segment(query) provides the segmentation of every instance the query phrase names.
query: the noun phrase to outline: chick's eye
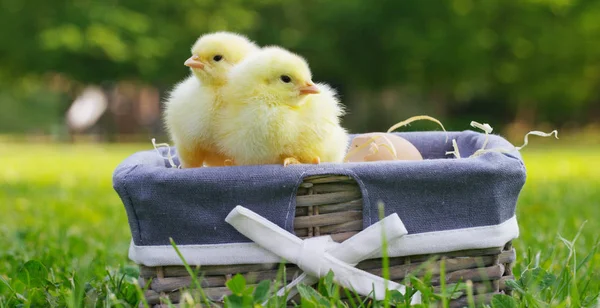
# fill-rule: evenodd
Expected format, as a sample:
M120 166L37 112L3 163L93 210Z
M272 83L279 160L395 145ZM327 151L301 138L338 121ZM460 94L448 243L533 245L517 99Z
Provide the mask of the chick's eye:
M281 75L280 78L284 83L288 83L291 82L291 78L289 76L285 75Z
M223 56L221 55L215 55L213 58L213 60L218 62L218 61L222 60Z

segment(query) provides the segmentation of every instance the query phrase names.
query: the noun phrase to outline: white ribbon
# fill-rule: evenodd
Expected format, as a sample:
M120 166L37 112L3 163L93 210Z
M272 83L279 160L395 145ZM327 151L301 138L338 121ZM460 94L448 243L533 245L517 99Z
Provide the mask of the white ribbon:
M324 276L331 270L334 275L334 281L345 288L352 290L363 296L371 296L378 300L384 300L386 287L405 293L405 286L353 267L359 262L372 256L381 249L381 236L385 232L386 238L390 242L406 234L407 231L397 214L392 214L362 231L340 244L333 241L330 236L320 236L303 240L288 232L254 212L241 206L236 206L224 220L232 225L235 229L263 248L268 250L284 259L297 265L304 273L289 284L285 289L291 289L289 297L296 295L295 286L301 283L311 285L317 282L319 278ZM412 303L420 303L420 294L416 293L412 298ZM277 293L281 296L284 292L284 288Z

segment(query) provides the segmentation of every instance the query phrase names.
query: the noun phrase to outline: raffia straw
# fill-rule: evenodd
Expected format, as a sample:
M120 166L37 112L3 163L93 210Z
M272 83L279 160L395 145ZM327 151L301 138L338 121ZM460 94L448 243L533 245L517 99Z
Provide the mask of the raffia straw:
M393 144L386 136L383 136L383 137L388 143L389 144L381 144L381 146L387 149L394 158L395 160L398 158L396 149L393 146ZM390 144L392 145L392 147L390 147L390 145L387 145Z
M471 121L470 125L475 128L478 128L484 131L485 135L485 139L481 149L478 150L472 155L470 157L481 155L477 153L481 153L485 152L485 147L486 147L489 140L489 135L493 130L493 129L490 125L486 123L482 124L475 121ZM446 155L455 154L453 155L457 158L461 158L457 144L455 139L453 139L452 142L453 147L453 151L448 151L447 150Z
M461 158L457 144L456 139L452 139L452 141L453 151L448 151L444 154L449 155L453 154L455 157L456 158Z
M482 124L475 121L472 121L470 124L472 127L480 129L484 131L485 135L485 139L483 144L481 148L475 152L470 156L468 157L476 157L484 153L491 151L492 150L486 150L485 147L486 147L489 140L489 135L493 130L493 129L490 125L486 123Z
M162 157L160 158L167 159L169 163L172 168L180 168L174 162L173 158L175 157L171 152L171 148L169 144L167 143L161 143L157 144L155 138L152 138L151 141L154 148L158 154L158 155ZM158 149L160 147L166 147L168 148L167 157L164 157Z
M553 135L554 133L555 138L558 139L558 131L556 130L554 130L549 133L545 133L540 131L531 131L525 135L524 139L524 143L522 146L518 147L515 148L520 151L523 148L528 145L528 136L530 135L534 135L544 137L549 137Z
M442 123L438 120L432 117L425 115L421 115L417 116L414 116L406 120L400 122L394 125L388 129L387 133L389 133L400 127L404 126L412 122L419 120L428 120L436 123L440 125L443 130L446 134L446 143L448 140L448 135Z
M470 124L472 127L481 129L482 130L485 132L485 139L482 147L481 150L484 150L489 140L489 134L492 133L493 129L490 125L486 123L482 124L475 121L472 121Z
M483 145L481 149L478 150L469 157L476 157L486 153L492 152L505 153L509 153L515 151L519 151L528 145L528 135L534 135L544 137L551 137L553 134L557 140L558 138L558 131L554 130L549 133L545 133L540 131L531 131L526 134L524 138L524 144L519 147L515 147L512 149L501 148L485 149L488 141L489 133L491 133L493 129L489 124L482 124L472 121L470 126L484 130L486 134L486 138ZM448 154L453 152L447 152Z

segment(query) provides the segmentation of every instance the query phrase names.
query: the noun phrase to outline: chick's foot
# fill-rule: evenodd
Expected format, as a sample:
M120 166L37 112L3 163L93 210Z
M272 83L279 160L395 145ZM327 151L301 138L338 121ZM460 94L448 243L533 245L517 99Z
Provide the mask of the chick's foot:
M286 167L291 164L301 164L301 162L295 158L293 157L288 157L283 160L283 166Z

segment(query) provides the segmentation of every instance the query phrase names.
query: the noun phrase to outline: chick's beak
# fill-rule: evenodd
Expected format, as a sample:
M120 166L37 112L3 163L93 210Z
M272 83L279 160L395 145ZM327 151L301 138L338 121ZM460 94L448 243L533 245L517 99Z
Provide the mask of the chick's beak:
M320 93L320 91L318 87L313 83L312 82L308 82L305 86L299 88L300 93L301 95L312 94L316 94Z
M192 68L202 69L204 68L204 64L202 63L197 55L193 55L184 62L184 65L189 67Z

